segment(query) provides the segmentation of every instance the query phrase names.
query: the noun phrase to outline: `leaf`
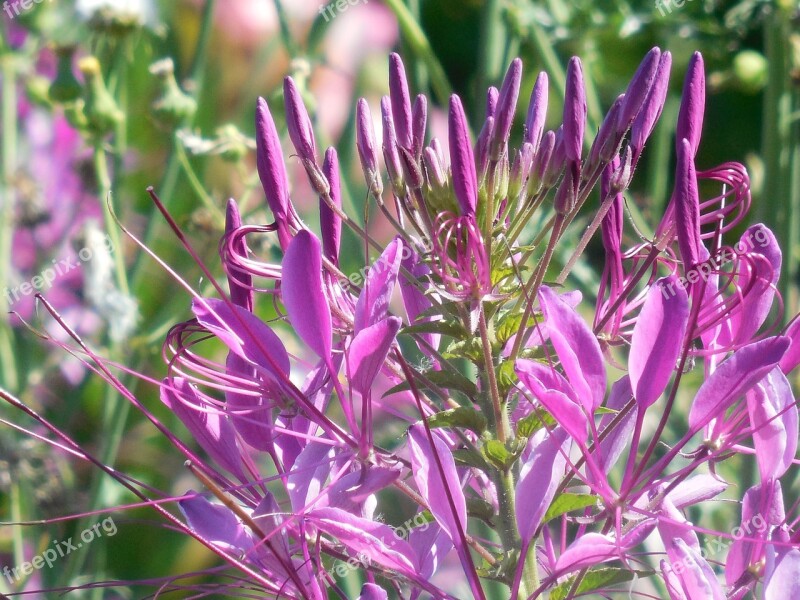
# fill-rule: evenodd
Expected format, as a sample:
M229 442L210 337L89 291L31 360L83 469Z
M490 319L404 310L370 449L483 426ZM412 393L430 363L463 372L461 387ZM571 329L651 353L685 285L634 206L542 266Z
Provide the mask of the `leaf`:
M634 570L613 567L592 570L587 573L583 578L576 591L576 595L628 582L636 578L648 577L653 575L654 571ZM573 577L552 589L550 593L550 600L564 600L568 595L575 581L575 577Z
M522 320L522 313L509 311L499 318L497 326L497 332L496 334L498 342L502 343L506 342L519 331ZM531 317L528 322L530 326L533 324L533 320Z
M464 340L472 336L465 329L456 323L449 321L439 320L437 321L430 321L412 324L403 328L401 333L406 334L426 334L430 333L446 335L460 340Z
M494 520L496 516L493 506L482 498L467 498L467 504L468 516L480 519L486 523L491 527L495 527Z
M428 418L428 423L431 428L444 427L457 427L471 430L480 436L487 428L487 421L484 415L473 409L465 407L460 407L434 414Z
M512 453L504 444L497 440L488 440L483 445L482 450L485 456L498 468L502 470L507 470L512 466L520 455Z
M427 371L422 374L435 385L449 389L460 391L472 399L477 393L477 389L474 383L459 373L448 370L446 371ZM409 390L411 384L407 381L402 381L384 393L384 397L393 394ZM419 379L415 379L415 383L418 389L429 389L427 383Z
M595 505L598 500L597 496L590 494L582 494L565 492L554 499L544 516L544 523L570 512L586 508Z
M486 461L482 454L470 449L458 449L453 451L453 457L455 461L459 466L463 466L477 468L489 474L492 470L491 466Z
M457 341L450 344L442 354L445 359L454 359L465 358L474 363L482 363L483 359L483 351L480 338L475 337L471 337L465 340Z
M557 425L555 418L542 408L538 408L534 412L518 421L517 426L517 432L519 436L526 437L531 437L537 431L543 427L551 429Z

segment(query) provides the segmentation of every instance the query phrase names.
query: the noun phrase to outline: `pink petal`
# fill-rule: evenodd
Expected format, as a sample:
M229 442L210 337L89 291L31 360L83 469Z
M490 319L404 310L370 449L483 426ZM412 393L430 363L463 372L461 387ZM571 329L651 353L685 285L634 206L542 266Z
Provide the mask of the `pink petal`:
M748 392L746 397L753 433L753 438L757 459L762 480L781 477L789 468L796 454L798 442L798 411L790 383L779 367L775 367L768 375Z
M386 591L374 584L366 583L363 586L358 600L388 600L388 595Z
M321 248L319 240L306 229L297 233L286 251L282 265L281 289L283 302L290 322L301 339L328 364L331 359L332 331L330 310L323 290Z
M764 582L763 600L786 600L800 598L800 548L795 544L791 546L788 542L788 535L775 535L783 545L771 544L767 553L766 570Z
M772 337L745 346L736 351L732 356L720 364L711 375L701 386L692 404L688 418L690 429L696 433L713 419L722 416L734 402L760 380L779 362L789 345L789 339L782 337Z
M231 352L259 368L278 381L283 381L290 372L290 364L288 355L282 342L272 330L256 316L244 308L213 298L192 300L192 310L200 324L225 343Z
M467 514L465 497L450 449L437 432L432 432L435 451L438 456L441 470L439 468L425 430L422 426L416 425L409 429L408 435L414 479L421 494L428 504L431 511L436 520L449 536L455 545L462 543L459 529L466 532Z
M522 464L515 494L517 511L517 524L523 547L527 546L541 522L554 497L565 471L566 457L569 450L565 443L568 439L566 432L562 428L549 432L542 428L528 443L533 449Z
M637 402L644 410L653 404L665 390L676 364L683 342L689 315L689 305L687 293L678 283L677 278L673 275L667 278L660 279L651 287L634 328L629 356L629 369L631 384Z
M551 340L569 381L578 396L580 402L590 416L602 403L606 389L606 376L601 349L594 334L580 315L550 288L543 286L539 293L539 300L547 322Z
M219 409L203 399L193 386L182 377L164 379L160 388L160 400L177 415L198 443L215 462L241 479L245 479L241 462L241 453L236 438L236 432L227 415L222 414Z
M521 359L516 362L515 371L522 383L568 433L580 444L585 444L588 436L587 427L587 418L582 409L572 398L574 391L568 396L566 392L569 387L568 383L556 372L541 363L525 359ZM549 381L540 379L545 373L549 377Z
M555 566L555 570L560 576L569 572L592 566L617 558L620 554L616 543L611 537L593 532L582 535L566 549L558 559Z
M374 563L416 578L415 554L407 542L396 535L392 529L386 525L354 516L343 510L329 507L316 509L306 515L307 520L315 525L320 531L333 537L351 551Z
M350 380L354 389L363 395L368 393L388 354L395 340L401 325L401 320L397 317L390 317L373 325L366 327L356 334L348 350L348 372Z
M389 304L396 283L404 248L401 238L397 237L387 245L384 251L371 267L369 271L355 307L355 333L386 318L388 314Z

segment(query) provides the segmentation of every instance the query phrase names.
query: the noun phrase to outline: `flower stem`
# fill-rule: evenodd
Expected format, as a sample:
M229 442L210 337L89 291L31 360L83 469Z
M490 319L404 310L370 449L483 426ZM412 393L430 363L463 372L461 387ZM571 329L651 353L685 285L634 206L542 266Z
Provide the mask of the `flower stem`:
M2 63L2 183L2 206L0 210L0 287L3 291L0 295L0 363L1 369L0 380L7 389L18 390L19 386L13 341L13 332L10 326L8 313L10 308L5 292L10 283L11 249L13 234L13 212L15 195L11 184L16 166L17 126L17 107L16 74L12 54L8 52L0 56Z

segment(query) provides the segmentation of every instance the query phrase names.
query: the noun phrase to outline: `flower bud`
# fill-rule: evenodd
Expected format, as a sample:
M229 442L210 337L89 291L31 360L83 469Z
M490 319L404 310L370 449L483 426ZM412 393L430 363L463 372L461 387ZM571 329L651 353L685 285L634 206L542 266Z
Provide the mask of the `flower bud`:
M124 115L105 86L98 60L92 56L86 56L79 61L78 66L86 80L84 113L90 126L96 134L101 135L107 134L118 124L124 120Z
M153 63L150 67L150 73L158 77L161 89L159 97L153 102L152 107L156 116L165 123L173 126L189 120L194 116L197 106L195 99L183 92L179 87L174 76L174 65L171 58L166 58Z
M62 47L55 50L58 59L56 75L49 88L49 97L53 102L68 103L76 100L81 96L82 90L82 86L75 77L72 66L72 61L75 47Z

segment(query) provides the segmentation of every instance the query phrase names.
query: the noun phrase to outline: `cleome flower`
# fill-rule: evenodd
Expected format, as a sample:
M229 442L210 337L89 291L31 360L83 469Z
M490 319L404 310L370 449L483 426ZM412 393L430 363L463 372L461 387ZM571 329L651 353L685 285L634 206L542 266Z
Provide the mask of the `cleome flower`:
M234 594L239 586L269 598L347 598L345 582L359 581L361 598L486 598L489 579L506 585L511 598L603 596L620 591L652 598L658 589L672 599L791 596L800 576L796 506L784 502L780 480L795 466L799 412L786 375L800 363L796 322L782 333L771 319L782 255L774 237L762 224L750 227L732 247L724 243L750 207L749 182L743 166L733 163L698 171L695 161L701 138L705 90L702 58L697 53L689 65L677 127L675 188L654 238L625 249L624 195L666 99L671 54L653 48L588 144L583 66L575 57L568 64L562 124L545 132L549 78L541 73L534 86L519 148L509 147L522 78L522 62L513 60L500 89L489 89L484 125L473 140L460 98L450 98L448 144L427 137L427 100L421 95L412 102L400 56L391 55L389 94L381 103L383 177L368 104L357 105L357 148L370 198L397 230L390 244L380 245L358 219L343 212L337 151L319 153L310 116L291 77L283 85L288 133L320 203L320 230L314 233L293 206L280 140L267 102L259 98L256 109L258 171L274 223L245 225L234 201L228 202L226 231L219 248L228 291L198 262L217 294L204 297L175 276L192 293L192 318L171 328L162 350L169 371L159 385L161 401L183 422L192 438L184 441L158 421L88 348L96 370L155 422L184 456L202 491L190 490L179 499L180 519L126 479L122 482L177 526L219 554L238 573L213 592ZM755 461L761 480L741 497L741 527L719 532L689 522L685 510L732 491L718 473L720 464L736 456ZM591 326L581 313L581 294L563 287L588 241L600 231L606 260ZM345 226L364 244L363 277L346 273L354 258L339 253ZM258 256L248 239L274 235L284 255L278 265ZM702 199L698 180L721 184L718 196ZM716 537L726 540L723 554L711 556L704 543ZM193 256L194 251L153 192L153 199ZM623 366L625 374L611 383L609 365ZM554 279L562 248L573 250ZM691 371L700 374L703 384L693 390Z

